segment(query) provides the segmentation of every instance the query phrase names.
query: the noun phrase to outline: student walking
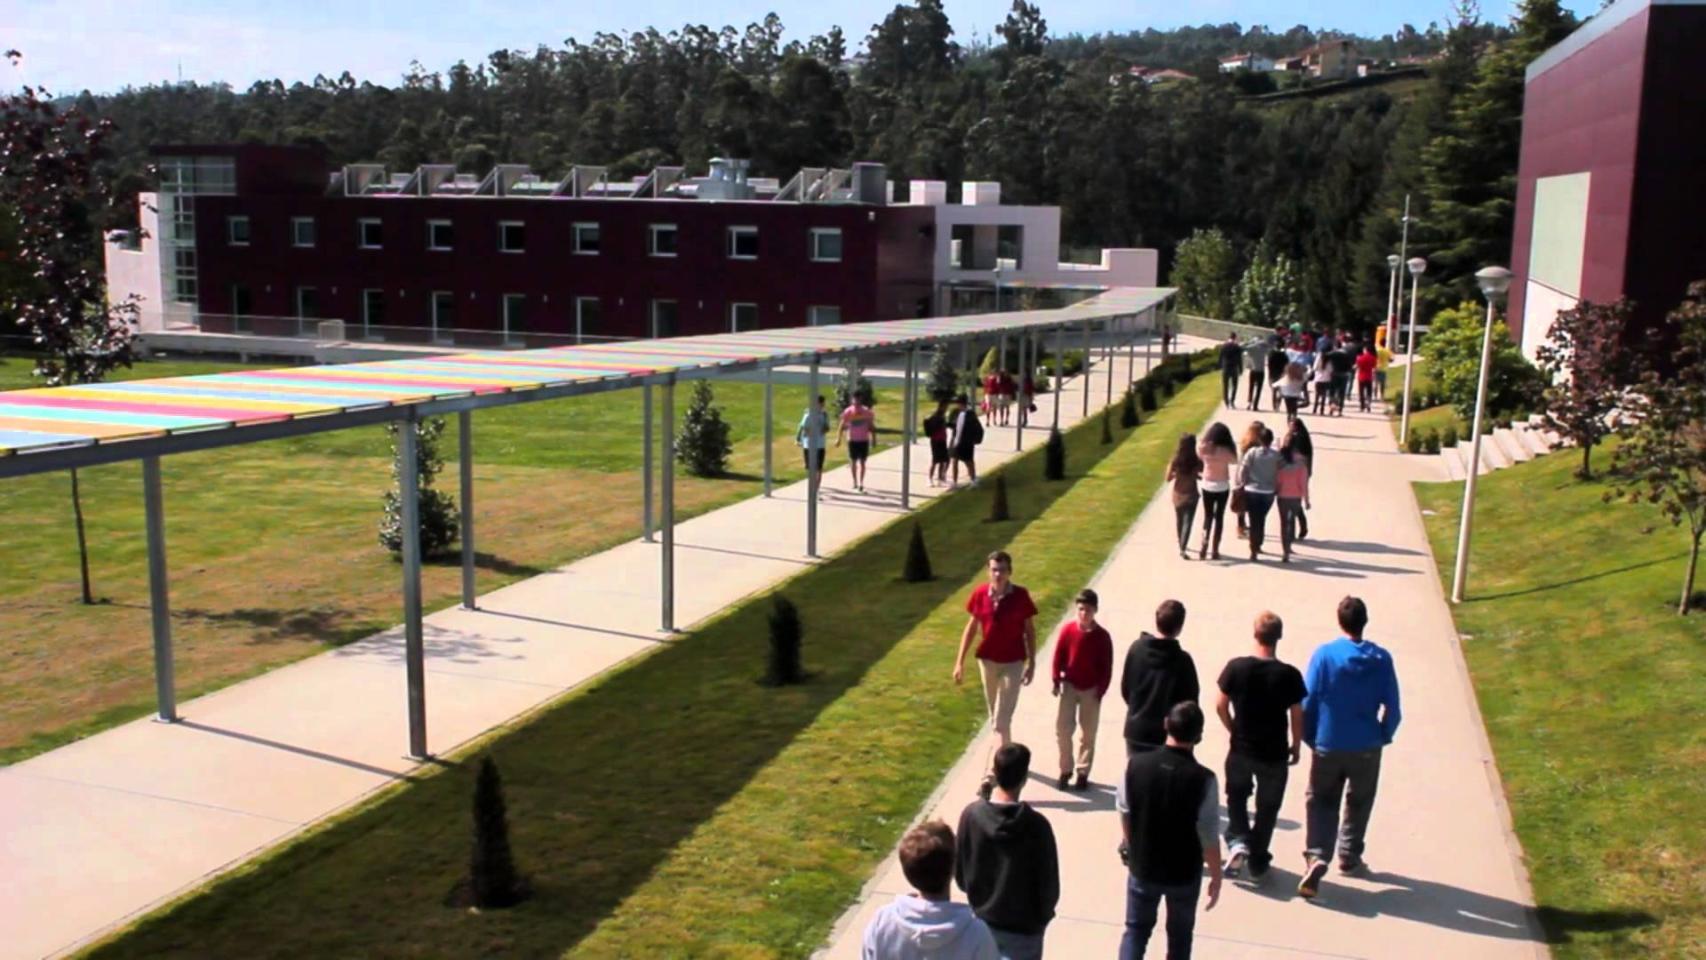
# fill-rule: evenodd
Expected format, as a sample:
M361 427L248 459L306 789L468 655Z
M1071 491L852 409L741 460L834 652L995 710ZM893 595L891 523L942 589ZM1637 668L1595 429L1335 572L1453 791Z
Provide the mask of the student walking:
M824 396L820 394L816 397L815 404L804 413L796 430L796 443L801 449L808 474L821 474L824 466L825 448L829 425Z
M1228 408L1236 408L1237 390L1238 382L1243 365L1243 350L1238 341L1237 334L1229 334L1228 339L1217 350L1218 362L1222 377L1223 401Z
M1362 637L1369 617L1363 600L1347 596L1338 605L1338 620L1344 635L1315 649L1304 675L1307 694L1303 703L1303 741L1311 747L1312 758L1306 804L1305 871L1297 889L1301 897L1316 897L1331 856L1336 853L1341 874L1362 870L1366 835L1378 783L1383 747L1391 743L1401 720L1398 683L1391 653Z
M1227 838L1229 853L1225 874L1237 878L1247 864L1251 881L1260 881L1267 873L1272 860L1270 845L1287 783L1289 765L1298 763L1303 727L1302 701L1306 693L1302 675L1293 667L1277 659L1276 649L1284 628L1281 619L1266 610L1254 622L1254 652L1228 661L1219 677L1216 712L1231 738L1226 762ZM1250 820L1249 803L1253 791L1255 798L1254 823Z
M1361 353L1357 355L1355 362L1355 374L1359 407L1360 412L1367 413L1372 412L1372 405L1375 376L1378 359L1372 347L1364 346Z
M938 404L937 410L922 422L922 432L929 440L931 455L931 461L929 469L929 482L932 487L947 486L950 457L948 404L944 402Z
M987 924L996 941L1001 960L1042 960L1045 929L1054 916L1060 893L1058 854L1054 834L1046 817L1019 799L1028 776L1031 753L1023 744L1011 743L998 750L994 759L995 788L991 796L974 801L963 810L959 825L955 878L977 917Z
M1010 742L1011 722L1021 687L1030 683L1034 674L1036 643L1033 619L1038 611L1027 590L1011 581L1012 559L1005 551L995 551L987 557L988 582L974 589L967 601L968 620L963 630L952 674L954 684L962 683L965 660L975 635L981 637L975 653L982 679L986 705L997 748ZM994 783L993 772L986 774L979 794L988 798Z
M1247 498L1240 484L1234 486L1234 492L1230 500L1231 508L1236 517L1237 527L1237 536L1241 539L1246 539L1248 535L1246 515L1248 511ZM1251 450L1261 447L1261 439L1265 426L1261 421L1256 420L1248 424L1239 440L1238 453L1241 458Z
M1001 960L995 938L984 921L978 918L969 905L950 902L956 863L956 844L953 832L943 821L931 820L913 828L904 835L897 850L902 873L914 892L897 895L892 902L881 907L866 927L862 938L861 960Z
M1281 381L1285 374L1290 361L1283 336L1276 333L1266 358L1266 371L1271 393L1271 411L1277 411L1281 403Z
M1328 355L1329 364L1331 369L1331 404L1335 417L1343 415L1350 388L1351 379L1355 366L1355 355L1352 347L1341 340Z
M1271 430L1261 426L1260 442L1246 451L1240 465L1239 475L1248 514L1248 535L1251 561L1258 561L1265 536L1265 521L1274 501L1280 456L1272 447L1273 435Z
M1300 362L1288 363L1279 386L1279 394L1284 403L1288 421L1296 421L1298 410L1303 404L1307 396L1307 386L1308 368Z
M1179 639L1186 617L1186 609L1180 601L1170 599L1162 602L1156 610L1155 623L1159 637L1144 631L1128 650L1122 670L1121 695L1127 707L1124 732L1129 754L1154 749L1165 742L1164 719L1172 705L1185 701L1197 701L1200 691L1198 676L1192 657L1182 649Z
M1189 560L1188 547L1199 499L1199 480L1204 470L1204 462L1197 452L1197 442L1194 436L1188 433L1181 436L1174 456L1169 464L1165 479L1172 484L1172 499L1176 515L1177 539L1181 558Z
M1311 434L1304 421L1300 418L1289 422L1282 446L1293 445L1297 455L1301 456L1309 479L1312 481L1315 462L1315 454ZM1296 539L1301 540L1309 537L1307 508L1312 508L1310 504L1300 504L1296 512Z
M1253 411L1258 409L1262 395L1268 360L1272 347L1266 339L1259 337L1252 337L1245 349L1245 364L1248 374L1248 382L1246 400L1246 408Z
M1011 411L1017 390L1017 384L1010 372L1005 369L1000 369L998 376L998 402L997 407L1000 418L1000 425L1007 426L1011 424Z
M1312 412L1317 415L1325 416L1328 412L1332 395L1332 361L1328 349L1317 353L1313 374L1313 393Z
M868 458L874 443L876 420L874 410L862 402L861 397L854 393L848 406L842 411L836 435L836 445L840 447L845 436L847 443L854 490L863 492Z
M1376 348L1375 389L1384 403L1387 386L1387 374L1393 357L1392 350L1383 342Z
M1202 473L1199 483L1204 514L1203 538L1198 557L1220 559L1220 548L1226 511L1231 490L1231 466L1237 462L1239 454L1229 429L1222 423L1216 421L1205 432L1197 452L1203 464Z
M976 448L984 437L984 431L965 395L961 394L955 398L952 419L952 485L958 485L959 469L963 463L967 473L969 486L975 487L979 485L975 462Z
M1208 875L1206 911L1217 905L1222 879L1222 862L1219 842L1218 785L1214 773L1194 760L1194 747L1201 739L1205 717L1196 702L1181 702L1170 708L1165 718L1166 739L1164 748L1131 755L1115 798L1124 840L1120 850L1128 868L1125 930L1118 955L1121 960L1142 960L1159 915L1161 900L1167 903L1166 931L1168 960L1190 960L1196 914L1205 864Z
M1306 508L1310 507L1309 488L1310 477L1308 459L1301 451L1298 434L1293 431L1280 451L1280 463L1276 477L1275 494L1280 520L1282 551L1282 562L1290 563L1294 541Z
M1094 757L1101 705L1110 684L1114 656L1111 636L1095 621L1100 599L1094 590L1084 588L1075 599L1076 618L1062 627L1056 641L1051 673L1053 694L1059 698L1056 721L1056 731L1059 750L1059 789L1087 790ZM1073 739L1075 726L1081 733L1074 764Z

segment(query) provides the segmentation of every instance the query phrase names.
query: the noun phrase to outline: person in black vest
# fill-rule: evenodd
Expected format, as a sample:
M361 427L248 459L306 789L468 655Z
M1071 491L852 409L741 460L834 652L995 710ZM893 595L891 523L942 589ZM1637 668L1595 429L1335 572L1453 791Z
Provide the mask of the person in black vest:
M1209 874L1206 910L1212 910L1218 901L1222 879L1218 810L1219 789L1215 774L1195 760L1192 750L1203 734L1204 714L1195 702L1181 702L1168 710L1166 748L1132 755L1115 799L1125 841L1119 850L1129 870L1125 930L1119 953L1120 960L1142 960L1163 899L1167 900L1167 960L1190 960L1196 911L1205 863Z
M1217 350L1218 363L1222 375L1223 401L1229 408L1235 408L1236 404L1238 384L1244 363L1244 351L1238 340L1237 336L1234 332Z
M963 810L959 825L955 878L979 919L984 920L995 937L1002 960L1041 960L1046 926L1053 919L1060 892L1058 854L1054 834L1046 817L1018 799L1029 774L1030 751L1023 744L1011 743L998 749L994 759L995 789L990 799L977 799Z
M1154 618L1160 637L1144 632L1128 650L1123 666L1120 689L1127 711L1124 733L1129 753L1156 749L1166 741L1164 722L1168 710L1176 703L1198 700L1200 687L1194 661L1181 647L1178 638L1185 622L1186 610L1181 602L1169 599L1159 605Z

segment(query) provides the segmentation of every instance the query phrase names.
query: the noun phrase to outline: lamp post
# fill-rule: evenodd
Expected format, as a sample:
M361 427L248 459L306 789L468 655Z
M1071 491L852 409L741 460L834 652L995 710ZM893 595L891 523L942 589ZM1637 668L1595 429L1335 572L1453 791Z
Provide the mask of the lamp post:
M1397 333L1397 325L1396 309L1400 309L1402 305L1403 287L1402 274L1396 272L1396 266L1407 258L1408 231L1412 220L1410 213L1411 205L1411 196L1406 193L1403 215L1401 222L1401 237L1400 248L1395 260L1389 256L1388 261L1394 268L1396 281L1393 307L1388 316L1388 349L1392 349L1392 343Z
M1401 445L1407 442L1407 436L1411 399L1411 390L1414 366L1415 330L1418 309L1420 277L1427 267L1427 262L1424 258L1416 257L1409 260L1406 265L1412 277L1411 284L1412 301L1406 341L1406 365L1399 441Z
M1452 589L1452 602L1463 602L1465 595L1475 493L1480 464L1480 453L1492 351L1493 322L1497 305L1504 300L1511 282L1512 273L1503 267L1489 266L1477 272L1476 277L1479 286L1487 301L1487 307L1471 444L1471 458L1466 478Z
M1398 288L1399 267L1402 263L1402 258L1396 254L1392 254L1387 257L1390 273L1388 307L1384 325L1386 330L1386 345L1389 350L1394 344Z
M1002 268L999 263L993 268L995 312L1001 313L1001 288Z

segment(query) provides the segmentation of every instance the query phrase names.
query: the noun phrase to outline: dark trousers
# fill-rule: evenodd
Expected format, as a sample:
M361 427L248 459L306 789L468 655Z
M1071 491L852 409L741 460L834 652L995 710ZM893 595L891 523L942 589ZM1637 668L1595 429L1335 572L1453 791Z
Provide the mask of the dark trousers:
M1317 415L1325 415L1327 411L1332 389L1330 382L1315 382L1312 386L1313 395L1312 406L1312 412Z
M1129 876L1125 928L1119 951L1119 960L1143 960L1149 939L1158 920L1160 904L1164 898L1167 904L1166 932L1167 940L1167 960L1189 960L1191 955L1197 904L1201 889L1201 878L1185 884L1158 884L1141 880L1135 876Z
M1260 370L1251 370L1248 375L1248 384L1246 404L1247 408L1254 410L1258 408L1260 398L1265 378L1264 372Z
M1176 526L1180 551L1187 551L1193 526L1199 498L1195 493L1188 500L1182 503L1175 503Z
M1259 493L1245 489L1245 500L1248 522L1248 535L1252 557L1259 552L1265 538L1265 522L1275 500L1273 493Z
M1289 422L1296 419L1299 407L1303 398L1288 396L1283 398L1286 409L1288 423Z
M1272 860L1270 846L1288 778L1288 766L1285 761L1267 762L1254 759L1239 750L1228 753L1225 770L1228 825L1225 832L1230 851L1245 851L1252 867L1258 871L1267 869ZM1248 807L1252 792L1255 798L1254 822L1252 826Z
M1360 412L1372 412L1373 385L1373 381L1357 380L1357 386Z
M1363 854L1365 837L1378 785L1382 749L1377 748L1366 751L1315 751L1312 757L1306 803L1306 855L1326 861L1335 851L1340 859L1360 860ZM1343 801L1343 822L1339 821Z
M1237 389L1240 371L1233 369L1222 368L1223 388L1223 402L1230 407L1235 407L1236 403Z
M1224 516L1230 495L1230 490L1217 492L1202 491L1204 522L1203 532L1205 541L1209 542L1214 552L1218 553L1223 533Z
M1303 503L1301 498L1282 498L1277 499L1280 518L1282 549L1285 555L1290 556L1293 543L1297 538L1303 516ZM1305 525L1301 531L1306 534L1307 530Z

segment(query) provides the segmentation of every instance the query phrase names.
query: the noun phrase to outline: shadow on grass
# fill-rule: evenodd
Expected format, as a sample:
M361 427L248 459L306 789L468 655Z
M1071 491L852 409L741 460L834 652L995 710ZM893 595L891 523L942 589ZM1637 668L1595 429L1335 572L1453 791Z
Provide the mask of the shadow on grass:
M1686 551L1639 563L1628 565L1584 575L1561 581L1533 586L1518 590L1472 596L1467 599L1470 603L1530 595L1562 589L1633 571L1674 562L1687 557Z
M508 955L556 955L578 943L663 864L674 850L861 679L869 669L980 571L985 553L1025 528L1017 522L992 541L985 497L942 498L919 512L937 565L935 581L886 586L879 602L856 603L902 568L912 525L894 523L844 554L800 575L780 588L798 606L806 628L805 658L813 683L772 689L755 683L766 667L768 597L756 596L681 640L582 688L490 746L502 766L516 859L536 881L533 899L515 909L472 915L439 905L466 868L472 772L460 769L424 779L343 819L91 953L96 957L159 956L192 941L206 955L286 956L317 955L480 955L498 946ZM1036 518L1074 485L1042 481L1037 449L1008 474L1009 496ZM1066 435L1075 462L1088 468L1119 447L1099 443L1100 424L1093 420ZM429 653L443 655L456 638L428 636Z
M1659 923L1658 917L1644 911L1623 909L1581 911L1542 906L1536 911L1548 944L1571 943L1577 934L1608 933L1644 928Z
M342 646L370 633L375 628L371 622L357 619L352 611L339 607L318 607L309 609L288 610L267 608L240 608L229 610L211 610L200 608L185 608L172 611L173 617L221 626L240 625L251 630L248 643L267 643L294 640L311 640L330 646Z

